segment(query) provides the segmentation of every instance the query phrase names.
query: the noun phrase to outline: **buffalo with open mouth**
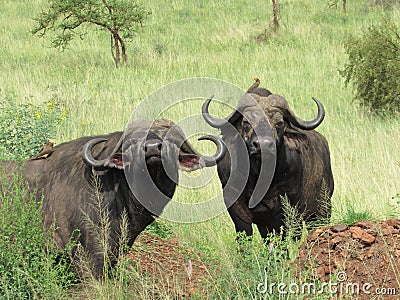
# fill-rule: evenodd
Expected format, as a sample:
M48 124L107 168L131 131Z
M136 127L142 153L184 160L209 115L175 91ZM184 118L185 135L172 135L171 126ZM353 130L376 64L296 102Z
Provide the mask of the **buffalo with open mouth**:
M188 141L181 128L171 121L162 119L154 121L136 121L131 123L124 132L116 132L105 135L84 137L55 146L52 153L46 159L26 160L20 170L18 163L13 161L0 162L0 169L10 175L20 171L28 183L31 192L36 192L36 201L43 201L42 212L45 229L55 225L55 240L59 248L63 249L71 238L77 240L83 247L88 257L93 274L97 277L103 276L105 256L109 258L111 266L115 264L120 248L119 238L121 234L121 214L125 213L128 220L128 236L127 245L131 246L136 238L161 212L173 195L178 181L178 169L189 171L214 165L224 157L226 147L218 137L206 136L199 139L209 140L216 144L217 150L215 156L201 156ZM106 236L99 236L98 231L104 221L109 225ZM75 256L76 262L79 267L79 257Z

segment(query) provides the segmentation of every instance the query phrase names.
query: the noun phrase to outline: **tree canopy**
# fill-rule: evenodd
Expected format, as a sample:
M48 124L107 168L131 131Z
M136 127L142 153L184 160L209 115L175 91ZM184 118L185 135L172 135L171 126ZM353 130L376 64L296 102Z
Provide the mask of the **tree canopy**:
M71 40L76 37L82 37L87 34L90 26L96 26L101 29L109 32L111 40L111 52L116 65L120 64L127 61L126 46L126 42L131 40L139 27L150 13L141 4L134 0L49 0L47 9L42 11L37 19L37 25L33 28L32 33L42 35L50 35L52 46L62 50L66 48Z

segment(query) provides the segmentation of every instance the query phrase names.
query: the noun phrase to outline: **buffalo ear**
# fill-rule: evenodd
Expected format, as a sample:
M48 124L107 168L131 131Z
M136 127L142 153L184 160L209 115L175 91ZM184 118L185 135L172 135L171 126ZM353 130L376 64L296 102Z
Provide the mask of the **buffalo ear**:
M200 161L200 156L195 154L192 154L181 152L179 154L179 161L178 163L179 167L181 170L190 172L201 168Z
M297 149L303 144L308 144L309 142L307 135L297 130L288 127L286 128L285 129L284 136L285 144L291 149Z
M193 171L205 167L210 167L214 166L225 156L226 152L226 145L223 140L212 135L206 135L197 139L200 140L208 140L214 143L217 147L216 153L212 156L205 156L198 153L191 145L188 141L184 141L179 150L179 159L178 157L179 168L186 171Z

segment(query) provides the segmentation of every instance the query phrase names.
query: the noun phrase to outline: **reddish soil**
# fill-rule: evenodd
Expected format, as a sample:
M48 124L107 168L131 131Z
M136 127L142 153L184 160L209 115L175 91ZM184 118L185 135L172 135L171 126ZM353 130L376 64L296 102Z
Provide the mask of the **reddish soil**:
M386 221L377 222L361 221L352 226L340 225L318 228L309 235L306 242L301 246L300 254L295 264L302 271L309 271L310 275L318 278L324 282L337 282L337 297L352 299L400 299L400 220L391 219Z
M328 226L319 228L310 233L306 241L300 248L299 256L293 264L297 270L299 281L314 282L316 278L320 284L332 282L336 284L335 288L336 294L332 299L400 299L400 220L392 219L378 222L362 221L350 226L342 225ZM208 267L202 259L203 255L194 252L181 244L177 238L165 239L144 232L139 237L128 256L136 263L140 274L148 277L156 289L154 295L174 295L172 299L190 299L194 294L201 295L207 295L206 282L212 280ZM306 280L304 274L308 274Z
M158 289L154 294L165 295L174 295L176 299L188 298L196 293L204 293L203 289L206 281L210 278L207 265L202 260L203 254L198 254L180 244L178 238L164 239L145 232L143 232L135 242L128 256L134 261L138 262L137 268L139 272L146 276L150 276L149 280L155 283L153 286Z

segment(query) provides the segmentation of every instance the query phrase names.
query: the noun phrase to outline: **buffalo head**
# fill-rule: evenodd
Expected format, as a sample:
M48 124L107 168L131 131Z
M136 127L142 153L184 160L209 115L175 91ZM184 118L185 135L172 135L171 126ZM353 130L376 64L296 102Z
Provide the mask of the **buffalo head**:
M155 215L159 215L164 207L173 195L178 179L178 169L186 171L193 171L200 168L213 166L225 156L226 147L221 139L209 135L199 138L199 140L210 140L216 144L217 150L215 156L201 156L187 140L181 128L169 120L161 119L153 122L149 121L135 121L130 124L109 155L102 159L97 159L95 146L100 143L104 143L108 140L101 138L96 138L89 141L83 147L82 156L85 163L97 170L101 171L113 168L124 171L134 196L150 211Z
M212 166L224 156L225 150L225 146L221 140L213 136L204 136L198 140L212 140L217 146L217 152L214 157L201 156L187 140L181 128L169 120L161 119L153 122L149 121L136 121L131 123L121 137L111 153L105 158L100 160L93 158L92 148L99 143L106 142L106 138L95 138L89 141L83 146L82 157L86 164L92 166L97 170L103 170L111 168L123 169L131 164L141 153L149 165L156 165L160 163L162 150L165 150L167 156L172 156L170 152L176 150L178 154L177 166L183 170L188 171L192 171L204 167Z
M313 97L318 107L318 112L316 118L311 121L305 121L296 116L290 109L286 100L281 95L273 94L267 97L261 97L255 94L245 94L240 101L237 107L233 113L225 119L218 119L210 115L208 110L212 97L206 100L202 108L203 117L209 125L215 128L221 129L223 136L229 126L234 126L245 142L250 156L259 156L262 149L271 148L272 144L276 143L276 149L282 144L284 132L290 131L293 126L305 130L310 130L314 129L320 125L324 119L325 113L324 107L317 99ZM274 141L269 136L257 135L257 128L262 132L264 127L269 127L273 133Z

